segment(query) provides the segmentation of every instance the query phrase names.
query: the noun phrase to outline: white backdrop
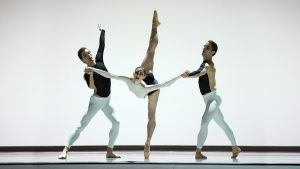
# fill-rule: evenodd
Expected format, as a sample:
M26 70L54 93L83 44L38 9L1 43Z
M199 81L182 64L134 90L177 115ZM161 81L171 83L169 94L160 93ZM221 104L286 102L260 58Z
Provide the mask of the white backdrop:
M162 24L158 31L160 41L156 52L154 73L161 83L186 69L197 69L202 60L201 53L204 43L211 38L219 44L219 50L214 59L217 70L217 89L223 100L221 108L227 121L233 130L239 145L256 146L300 146L299 107L300 93L298 72L300 72L299 62L300 18L300 0L227 0L212 0L208 1L198 0L92 0L63 0L59 1L45 0L0 0L0 78L0 146L41 146L64 145L86 109L92 91L87 87L83 77L84 64L76 57L79 47L86 46L95 54L98 46L99 32L97 28L98 22L106 27L106 46L104 58L109 71L115 74L132 76L133 69L141 63L146 51L150 34L153 9L157 9ZM157 127L153 137L153 145L195 145L204 106L198 87L197 79L181 79L168 88L162 89L157 110ZM123 82L112 80L112 102L121 122L121 130L116 145L142 145L146 137L147 109L147 99L138 99L131 93ZM107 145L110 124L102 112L98 113L74 145ZM230 145L222 130L213 121L209 127L209 133L206 145Z

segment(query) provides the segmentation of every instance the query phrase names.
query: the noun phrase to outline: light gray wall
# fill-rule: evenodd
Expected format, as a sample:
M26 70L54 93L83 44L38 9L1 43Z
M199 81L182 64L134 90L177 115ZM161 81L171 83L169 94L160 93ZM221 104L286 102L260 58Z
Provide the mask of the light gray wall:
M0 0L0 78L0 146L53 145L64 145L70 134L78 123L87 106L92 91L88 89L82 77L84 66L77 57L77 52L80 47L87 46L95 55L98 45L99 32L97 28L98 22L106 26L106 36L105 63L111 73L132 76L133 69L140 64L146 52L151 28L152 12L157 8L162 24L158 31L160 41L156 52L154 73L161 83L186 69L192 70L197 68L201 61L201 51L204 43L211 38L219 44L219 50L214 59L217 70L217 89L223 100L221 108L227 121L234 131L238 144L242 145L283 146L300 146L299 121L300 80L297 74L300 70L299 64L300 16L300 0L253 0L249 1L231 0L212 0L208 1L196 0L126 0L63 0L59 1L45 0ZM157 126L153 139L153 144L166 145L195 145L204 106L197 84L197 79L181 79L169 88L162 89L157 111ZM122 82L112 80L112 101L121 121L121 130L116 144L123 145L143 144L146 136L147 108L147 99L137 99ZM101 111L82 134L75 145L107 145L110 124ZM228 145L229 141L213 121L209 127L209 133L206 145Z

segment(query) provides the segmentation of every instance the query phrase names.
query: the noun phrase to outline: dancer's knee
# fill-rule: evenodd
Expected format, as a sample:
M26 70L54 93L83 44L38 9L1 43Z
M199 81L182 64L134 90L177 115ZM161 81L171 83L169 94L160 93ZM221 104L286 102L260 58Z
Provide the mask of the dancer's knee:
M87 125L89 121L87 118L83 118L80 122L80 126L77 127L77 131L78 130L82 131Z
M155 36L151 39L151 42L156 43L158 43L159 40L157 35Z
M111 121L113 126L118 127L120 126L120 121L116 119L115 119Z
M149 47L147 51L147 56L154 56L155 52L155 47Z
M156 39L152 40L151 40L149 44L149 46L147 50L147 54L150 55L154 55L156 47L157 47L158 43L158 39L154 40Z
M152 116L155 118L156 108L155 106L149 104L148 107L148 115L149 117Z
M107 114L112 114L114 112L114 108L110 106L108 106L104 108L103 111Z
M148 111L148 121L152 121L156 122L156 119L155 110L153 111ZM148 110L149 110L149 109L148 108Z
M110 115L109 120L110 120L113 126L115 126L119 127L120 125L120 121L116 118L117 117L111 114ZM112 112L113 112L113 111L112 110Z
M78 128L77 126L75 133L81 133L84 129L85 127L86 126L81 124Z
M150 119L148 120L148 124L152 126L156 126L156 119L154 118L155 119Z
M208 127L209 123L209 120L206 118L202 118L201 123L201 127Z

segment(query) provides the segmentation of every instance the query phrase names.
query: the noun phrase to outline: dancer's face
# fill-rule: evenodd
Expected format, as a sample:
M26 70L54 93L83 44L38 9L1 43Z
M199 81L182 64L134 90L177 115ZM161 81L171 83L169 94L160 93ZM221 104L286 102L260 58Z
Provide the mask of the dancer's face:
M144 79L145 78L144 71L142 68L138 68L134 71L133 76L135 81L138 81L136 80L140 81Z
M202 53L203 59L204 60L211 60L212 59L213 55L215 52L216 51L212 51L212 45L208 42L204 45Z
M81 61L87 64L95 63L94 62L94 60L92 55L90 51L91 50L85 49L81 54L82 58Z

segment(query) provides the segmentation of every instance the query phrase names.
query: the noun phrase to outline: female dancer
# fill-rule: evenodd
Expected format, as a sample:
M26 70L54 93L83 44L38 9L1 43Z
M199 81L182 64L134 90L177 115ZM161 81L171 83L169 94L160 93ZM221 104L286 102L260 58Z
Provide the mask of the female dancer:
M147 137L144 148L144 155L145 159L148 159L150 155L150 147L151 139L155 129L156 125L156 116L155 118L157 104L160 92L159 89L170 85L176 81L177 79L186 75L186 73L182 73L181 75L174 78L162 84L158 84L158 82L155 78L153 72L154 62L154 58L155 50L158 44L157 28L160 24L158 17L157 11L155 10L153 15L152 24L152 28L150 37L149 44L145 57L141 65L134 70L133 78L126 77L113 75L107 72L94 69L93 70L97 73L101 74L103 76L124 81L128 86L130 91L134 93L138 97L142 98L148 95L148 116L147 133Z

